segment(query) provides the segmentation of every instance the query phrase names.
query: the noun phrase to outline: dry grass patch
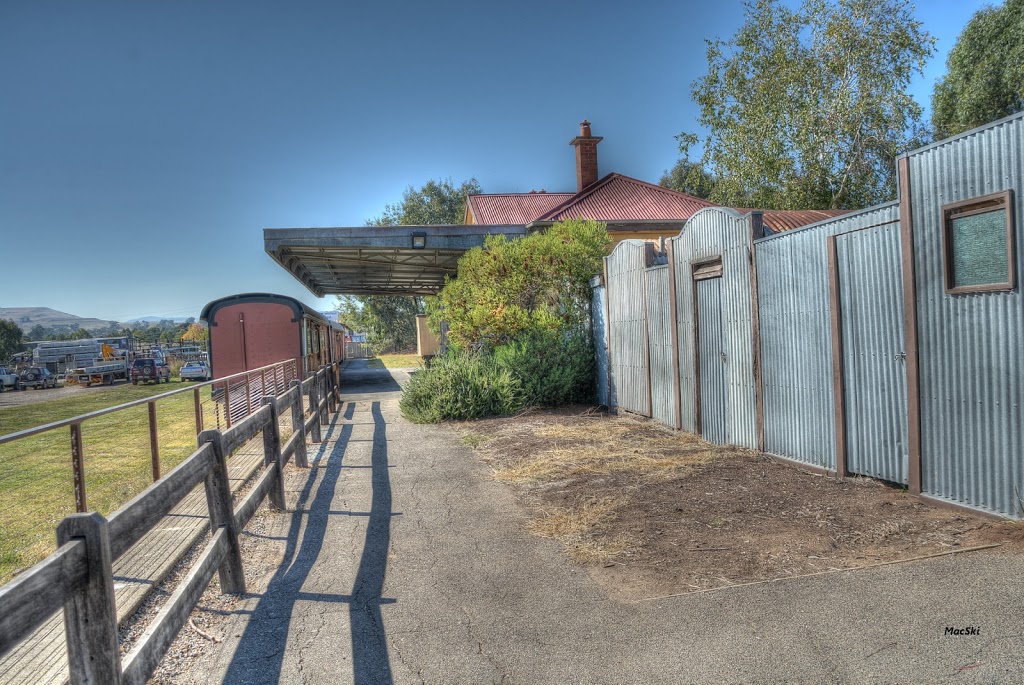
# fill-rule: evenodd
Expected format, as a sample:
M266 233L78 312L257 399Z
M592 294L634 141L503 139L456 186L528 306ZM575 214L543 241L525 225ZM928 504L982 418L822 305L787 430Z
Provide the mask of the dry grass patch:
M566 546L569 556L579 563L583 564L607 560L627 550L627 542L622 536L599 540L596 536L603 532L604 525L612 520L625 501L624 497L597 497L580 500L569 506L550 506L541 509L528 525L529 531L541 537L557 540Z
M491 465L496 480L527 485L539 485L584 477L627 475L636 482L648 482L674 478L684 474L694 466L715 459L715 452L695 436L665 431L650 423L624 418L611 419L590 413L582 413L565 421L553 422L542 416L525 417L520 425L510 424L494 426L498 429L477 432L476 426L462 438L464 443L484 448L486 461Z
M463 443L472 446L493 471L495 479L513 485L532 514L529 530L539 536L561 541L569 557L583 565L612 594L625 599L713 588L860 566L997 543L1006 554L1024 551L1024 524L992 521L973 514L936 508L908 494L904 489L863 477L839 479L812 474L748 450L708 444L692 434L672 432L649 420L595 413L588 407L570 407L463 424Z

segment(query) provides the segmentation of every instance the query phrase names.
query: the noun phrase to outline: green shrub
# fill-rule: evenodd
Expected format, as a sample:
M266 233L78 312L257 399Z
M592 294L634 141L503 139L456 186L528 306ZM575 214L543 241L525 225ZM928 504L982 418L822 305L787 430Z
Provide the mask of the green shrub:
M509 370L498 367L489 355L453 352L443 356L435 357L430 367L414 373L403 392L399 407L404 417L416 423L432 423L453 419L458 420L482 418L486 416L511 414L525 407L525 396L519 381Z
M525 394L526 403L531 406L553 406L578 402L589 402L593 399L594 379L594 355L589 336L583 330L569 333L539 329L522 335L515 340L500 347L494 352L494 360L497 367L508 371L519 381Z

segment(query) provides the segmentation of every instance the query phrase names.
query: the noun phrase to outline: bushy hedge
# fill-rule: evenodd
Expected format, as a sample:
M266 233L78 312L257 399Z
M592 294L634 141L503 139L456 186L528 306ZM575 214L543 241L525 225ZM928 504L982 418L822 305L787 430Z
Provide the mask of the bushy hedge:
M551 406L575 402L589 402L593 395L593 352L587 335L583 332L568 334L537 329L491 352L468 353L455 351L435 359L431 366L414 374L400 401L400 408L405 418L418 423L431 423L451 419L460 420L511 414L530 406Z
M494 358L497 368L507 370L519 380L529 406L551 406L579 402L589 402L593 399L594 371L594 355L589 336L583 331L569 333L541 329L530 332L495 350Z
M525 395L518 379L508 370L497 367L489 355L458 352L452 352L442 357L436 357L430 367L414 373L404 389L400 404L402 415L415 423L432 423L450 419L460 420L481 418L485 416L510 414L520 410L525 405Z

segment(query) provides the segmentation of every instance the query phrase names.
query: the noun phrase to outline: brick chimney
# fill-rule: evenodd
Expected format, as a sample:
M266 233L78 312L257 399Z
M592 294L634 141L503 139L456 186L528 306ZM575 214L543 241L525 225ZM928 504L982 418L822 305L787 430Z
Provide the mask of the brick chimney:
M591 126L589 121L585 120L580 124L580 134L569 143L576 148L577 193L583 190L598 180L597 144L604 138L591 136Z

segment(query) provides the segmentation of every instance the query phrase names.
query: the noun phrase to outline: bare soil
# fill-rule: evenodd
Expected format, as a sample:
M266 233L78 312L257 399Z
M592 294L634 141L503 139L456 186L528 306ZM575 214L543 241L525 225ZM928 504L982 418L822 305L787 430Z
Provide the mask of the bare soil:
M614 597L631 600L846 569L993 544L1010 553L1024 553L1024 524L934 506L908 494L904 489L863 477L840 479L818 475L749 450L712 445L691 434L672 432L651 421L628 416L614 417L581 406L461 424L463 437L494 470L495 479L512 483L533 515L530 527L535 534L562 540L569 555Z

